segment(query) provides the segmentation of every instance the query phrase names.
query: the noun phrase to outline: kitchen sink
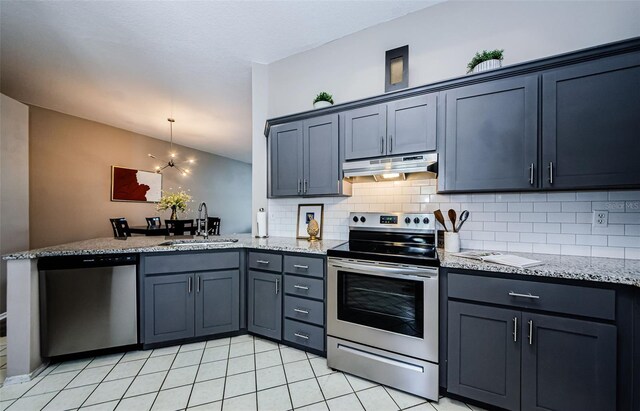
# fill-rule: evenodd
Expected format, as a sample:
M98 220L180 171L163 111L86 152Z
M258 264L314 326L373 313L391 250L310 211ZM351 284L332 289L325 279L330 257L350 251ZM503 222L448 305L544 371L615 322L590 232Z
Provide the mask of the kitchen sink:
M233 244L239 241L236 239L206 239L181 239L166 241L158 245L163 246L167 246L184 247L189 246L200 245L221 244L219 245L228 244Z

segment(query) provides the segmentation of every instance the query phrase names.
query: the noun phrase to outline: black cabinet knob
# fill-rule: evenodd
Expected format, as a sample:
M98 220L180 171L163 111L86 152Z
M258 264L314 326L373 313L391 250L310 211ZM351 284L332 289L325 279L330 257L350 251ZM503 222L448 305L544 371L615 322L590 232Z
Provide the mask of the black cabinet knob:
M408 217L407 216L404 220L406 224L409 224L411 221L412 220Z
M358 222L358 217L356 216L354 216L353 219L354 222Z
M426 217L423 219L423 223L426 224L428 224L430 220L428 220L430 219Z
M363 215L361 218L360 216L360 220L363 224L366 220L366 219Z
M413 221L414 221L414 223L418 224L420 221L421 220L417 217L415 217Z

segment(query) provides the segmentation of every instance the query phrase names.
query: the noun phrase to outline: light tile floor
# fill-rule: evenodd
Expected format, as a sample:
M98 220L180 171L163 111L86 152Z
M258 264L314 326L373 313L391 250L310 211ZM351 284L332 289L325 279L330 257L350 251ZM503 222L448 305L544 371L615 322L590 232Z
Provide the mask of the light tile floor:
M52 365L31 382L0 387L0 411L77 410L109 411L188 410L259 410L282 411L294 409L312 411L320 410L371 411L401 410L424 411L467 411L481 409L447 398L435 403L328 368L323 358L252 336L244 335L235 337L144 351L137 351L76 360ZM6 338L0 338L1 379L6 371Z

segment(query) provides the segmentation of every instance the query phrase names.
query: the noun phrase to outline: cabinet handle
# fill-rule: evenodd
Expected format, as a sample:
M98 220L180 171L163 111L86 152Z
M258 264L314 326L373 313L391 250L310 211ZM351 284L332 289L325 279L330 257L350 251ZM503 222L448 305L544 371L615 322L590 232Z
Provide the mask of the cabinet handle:
M390 140L389 143L389 153L392 153L393 149L393 136L391 135L389 135Z
M309 269L309 266L306 265L302 265L294 264L294 268L305 269Z
M540 297L536 295L532 295L531 293L526 294L516 293L512 291L511 291L507 294L510 296L514 297L518 297L534 299L539 299Z
M295 312L307 315L309 314L309 311L297 308L294 309Z
M277 277L275 280L275 294L278 295L279 293L279 280Z
M301 183L302 185L301 179L298 179L298 185L297 192L300 193L301 191Z
M256 263L261 264L269 265L267 264L271 263L267 260L256 260Z
M294 288L300 289L303 290L309 290L309 287L307 286L300 285L296 284L295 286L294 284Z
M529 179L530 185L533 185L534 183L534 163L531 163L529 168L530 174Z
M298 333L294 333L294 336L305 339L305 340L309 340L309 336L302 334Z
M531 320L528 321L529 326L529 330L528 339L529 345L532 345L533 331L533 321Z
M201 278L198 274L197 279L197 288L196 292L199 293L200 293L201 289Z
M549 165L549 183L552 184L553 184L553 162L550 162Z
M192 279L191 275L188 279L188 293L191 294L192 292Z
M381 140L380 147L380 153L383 154L384 152L384 136L381 136L380 142Z
M305 178L304 180L303 187L303 193L306 194L308 190L308 182Z
M517 324L518 322L517 317L514 317L513 320L513 327L514 325L513 332L513 341L516 342L517 342Z

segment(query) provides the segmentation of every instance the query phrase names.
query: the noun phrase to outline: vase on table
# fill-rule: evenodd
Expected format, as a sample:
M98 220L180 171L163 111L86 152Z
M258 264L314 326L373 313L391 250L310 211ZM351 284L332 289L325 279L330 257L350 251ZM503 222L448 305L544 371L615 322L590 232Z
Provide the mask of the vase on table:
M172 213L170 217L170 220L177 220L177 208L176 206L173 206L171 207Z

